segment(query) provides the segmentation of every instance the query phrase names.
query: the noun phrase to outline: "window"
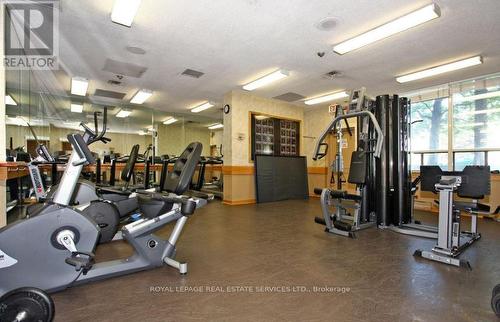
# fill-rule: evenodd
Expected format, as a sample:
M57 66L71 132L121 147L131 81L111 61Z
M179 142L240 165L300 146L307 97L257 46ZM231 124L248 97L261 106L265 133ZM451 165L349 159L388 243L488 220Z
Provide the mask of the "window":
M498 138L498 129L500 125L500 74L433 88L423 90L408 96L423 100L419 102L413 102L411 109L411 170L418 170L420 164L429 165L438 165L445 169L452 165L452 170L461 171L466 165L489 165L492 170L500 170L500 138ZM451 105L451 111L447 107ZM453 120L449 123L449 119Z
M500 151L493 151L488 153L488 165L490 165L490 170L500 170Z
M470 165L485 165L485 152L455 152L454 155L454 170L458 171L462 171L465 166Z
M412 151L424 151L447 150L448 140L448 133L447 129L448 117L448 98L437 98L439 99L425 101L411 104L411 120L412 124L411 129L411 147Z
M422 161L421 163L422 154L416 153L411 153L411 157L410 161L411 163L410 169L413 171L419 171Z
M472 88L453 95L453 149L485 149L500 148L500 141L498 138L498 128L500 125L500 86L476 89ZM472 160L477 164L478 153Z
M424 156L424 160L423 164L426 165L436 165L440 166L442 170L448 170L448 156L447 152L442 152L438 153L425 153Z

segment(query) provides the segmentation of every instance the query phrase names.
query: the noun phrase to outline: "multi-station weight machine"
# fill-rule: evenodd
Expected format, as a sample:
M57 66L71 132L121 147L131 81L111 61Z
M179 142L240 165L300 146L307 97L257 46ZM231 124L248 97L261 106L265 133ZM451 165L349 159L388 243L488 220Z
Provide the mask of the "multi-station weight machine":
M430 251L416 251L414 255L452 265L470 267L466 261L461 261L457 258L463 250L481 237L476 228L478 211L477 200L489 194L490 177L488 167L466 167L463 172L443 172L438 168L421 167L421 176L412 181L410 161L410 129L412 123L410 117L410 101L404 97L385 95L377 96L374 101L366 97L364 89L352 91L347 112L338 114L319 138L315 146L314 160L321 159L327 155L328 145L325 140L329 134L336 134L338 141L342 134L341 121L354 117L357 121L357 150L353 152L347 182L356 185L356 193L350 193L344 189L316 188L315 193L321 195L320 199L323 216L315 218L315 222L325 225L327 232L343 236L354 237L356 231L374 226L406 235L436 239L439 243ZM414 220L414 196L422 178L422 190L435 192L440 194L439 221L437 226L426 225ZM471 232L460 232L460 211L465 211L472 216ZM340 140L336 151L335 170L340 172L342 163L338 156L342 156ZM472 198L473 202L466 203L453 201L453 192L462 197Z
M325 225L327 232L344 236L353 237L356 231L376 225L374 201L371 193L374 189L375 177L374 167L376 158L380 158L383 144L383 133L373 113L373 104L365 95L364 88L351 93L348 112L344 113L342 109L337 109L336 117L322 134L316 146L314 161L327 156L328 144L324 142L330 133L336 133L338 142L335 160L335 172L342 173L342 120L349 129L348 119L356 119L357 125L356 129L357 145L357 150L352 153L349 175L347 182L356 185L356 194L351 194L344 190L327 188L321 189L315 188L315 193L321 195L321 201L323 216L314 218L317 223ZM330 212L331 207L335 207L335 213ZM342 188L338 178L337 187Z

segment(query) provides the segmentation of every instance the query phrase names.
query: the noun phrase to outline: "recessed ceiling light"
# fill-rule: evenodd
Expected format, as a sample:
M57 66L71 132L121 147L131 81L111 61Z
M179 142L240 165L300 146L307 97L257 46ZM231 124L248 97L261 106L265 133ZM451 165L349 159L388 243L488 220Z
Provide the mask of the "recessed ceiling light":
M13 98L8 94L6 94L5 97L5 104L8 105L17 106L17 104Z
M145 89L142 89L138 91L131 100L130 102L134 104L143 104L148 98L152 96L153 92L153 91Z
M71 80L71 94L75 95L84 96L85 96L88 88L89 83L87 79L80 77L73 77Z
M125 109L121 109L115 116L119 118L125 118L129 116L132 112L131 110Z
M482 64L482 56L476 56L470 58L439 66L417 72L402 76L396 78L396 82L403 83L412 81L437 75L444 73L461 69L477 65Z
M309 99L303 102L307 105L313 105L333 100L338 99L344 98L349 96L347 92L343 91L342 92L338 92L321 96Z
M171 117L167 119L162 123L166 125L172 124L178 121L178 120L173 117Z
M243 89L250 91L254 90L261 87L269 84L273 82L284 78L289 76L289 72L285 70L278 70L274 72L258 79L247 84L243 86Z
M326 17L322 19L316 24L316 28L323 31L329 31L334 29L337 24L337 19L334 17Z
M82 113L83 111L83 104L73 103L71 103L71 112L78 113Z
M340 43L334 46L333 49L337 54L344 54L395 34L406 30L421 24L439 17L440 15L440 8L434 3L415 11L394 20L348 40Z
M147 52L142 48L134 46L128 46L125 48L128 52L139 55L143 55Z
M208 129L212 130L217 129L223 128L224 127L223 124L219 123L218 123L208 126Z
M214 104L210 102L205 102L207 103L204 103L191 109L191 112L195 113L199 113L200 112L208 109L214 106Z
M134 19L141 3L141 0L115 0L114 3L111 15L111 20L116 23L129 27L131 26Z

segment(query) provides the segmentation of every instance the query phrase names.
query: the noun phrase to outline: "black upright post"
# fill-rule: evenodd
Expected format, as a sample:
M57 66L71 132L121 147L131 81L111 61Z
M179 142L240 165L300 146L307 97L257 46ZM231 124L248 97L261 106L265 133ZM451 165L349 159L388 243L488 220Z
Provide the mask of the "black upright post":
M115 181L116 163L117 162L116 159L112 159L111 161L110 172L110 185L113 186L115 185Z
M102 176L101 169L101 160L99 157L96 161L96 182L97 184L101 184L101 174Z
M376 188L376 205L377 223L380 225L388 225L390 224L387 212L387 205L388 175L387 171L388 153L388 147L387 136L388 128L387 123L389 108L389 95L376 96L375 116L384 134L384 140L380 157L376 161L376 178L375 182Z
M401 145L400 154L400 184L399 182L400 190L400 218L400 223L408 224L412 221L411 214L412 214L411 193L411 184L412 180L411 175L411 170L409 167L409 159L410 148L409 144L410 126L410 101L406 98L400 98L400 133Z
M388 186L387 215L388 220L387 225L399 225L399 221L398 216L399 212L398 193L398 180L399 176L398 169L399 157L398 159L400 149L399 144L399 116L398 112L399 108L399 99L397 95L391 97L388 117L387 132L387 140L388 160L387 164L388 170Z
M56 163L52 163L51 168L51 183L52 185L56 185L58 182L58 173L57 168L58 164Z
M150 185L150 169L151 161L149 160L145 160L146 164L145 166L144 181L144 189L149 189Z

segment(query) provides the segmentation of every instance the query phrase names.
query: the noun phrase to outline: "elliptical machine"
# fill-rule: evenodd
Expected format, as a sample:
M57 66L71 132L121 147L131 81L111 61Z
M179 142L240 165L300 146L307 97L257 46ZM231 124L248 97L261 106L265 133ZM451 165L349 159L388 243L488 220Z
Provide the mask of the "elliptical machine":
M191 143L182 154L174 166L174 171L167 179L169 185L175 193L165 194L148 194L143 191L145 198L140 199L140 208L145 217L122 228L122 236L134 249L134 254L128 258L99 263L95 263L94 254L99 238L100 230L95 221L69 205L73 193L84 165L94 163L94 158L87 145L103 139L106 131L105 125L100 134L86 128L84 135L76 134L68 134L68 140L73 147L73 151L53 200L47 203L29 218L23 219L0 229L0 321L51 321L54 316L54 304L46 292L56 292L72 286L168 265L178 269L181 274L187 274L187 264L175 260L177 241L188 218L196 209L205 205L206 201L182 196L182 192L187 190L201 154L202 146L200 142ZM168 240L158 237L153 233L171 222L175 222L175 226ZM106 123L106 111L102 122Z

